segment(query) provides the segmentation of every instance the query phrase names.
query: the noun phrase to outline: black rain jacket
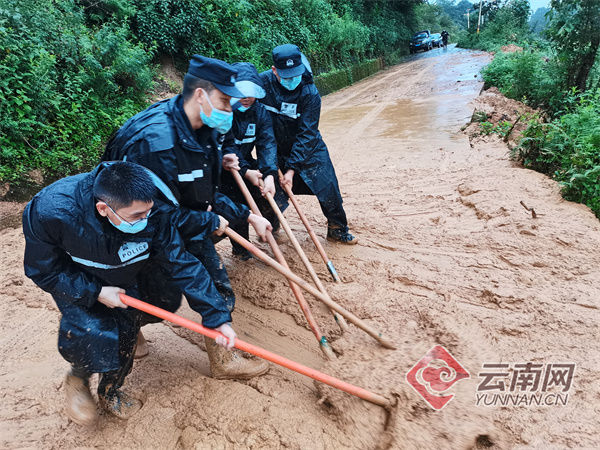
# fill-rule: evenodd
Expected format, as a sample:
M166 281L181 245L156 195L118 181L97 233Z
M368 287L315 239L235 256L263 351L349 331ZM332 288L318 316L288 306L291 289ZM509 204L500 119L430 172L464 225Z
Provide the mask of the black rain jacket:
M256 101L249 109L243 112L235 109L232 129L225 137L223 145L223 154L234 153L239 157L240 175L244 176L248 169L259 170L263 175L263 179L272 174L276 180L278 179L277 168L277 148L270 115L261 104ZM253 157L252 152L255 147L257 158Z
M289 169L294 169L323 205L330 202L335 193L339 193L339 186L333 165L331 161L327 147L323 140L318 128L320 119L321 99L317 89L312 80L312 76L307 72L303 75L302 80L298 87L291 92L281 85L272 71L268 70L260 74L263 86L267 95L260 101L271 114L277 146L278 158L278 164L284 173Z
M203 265L186 251L178 229L201 239L218 227L218 217L213 214L199 214L178 208L173 195L159 179L152 174L159 191L145 230L135 234L127 234L118 230L96 211L92 188L96 176L108 163L101 163L94 171L62 179L45 188L28 203L23 214L23 227L26 243L24 262L25 274L41 288L52 295L62 314L59 332L59 351L69 361L92 372L104 372L119 369L119 327L125 322L120 318L130 310L110 309L97 301L102 286L118 286L135 296L139 276L153 276L147 272L150 268L163 271L175 287L185 295L192 309L201 314L205 326L213 328L232 320L230 312Z
M135 162L148 168L159 176L174 194L182 207L202 211L212 205L212 211L233 222L246 221L250 213L246 205L235 203L219 191L223 155L221 149L223 138L218 132L206 126L198 130L192 129L183 109L183 98L178 95L173 98L156 103L128 120L108 143L102 159L106 161L115 160L125 160Z

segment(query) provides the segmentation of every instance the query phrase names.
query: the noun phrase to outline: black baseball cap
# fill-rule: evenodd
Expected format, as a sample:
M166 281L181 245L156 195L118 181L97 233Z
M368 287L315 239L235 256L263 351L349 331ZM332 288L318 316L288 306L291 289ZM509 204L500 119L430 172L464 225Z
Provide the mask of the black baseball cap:
M298 47L292 44L284 44L274 48L272 52L273 62L280 77L285 78L292 78L303 74L306 69L302 61L301 53Z
M236 98L243 98L244 96L237 87L237 71L232 65L220 60L195 54L190 61L187 74L202 79L209 81L220 91L227 95Z

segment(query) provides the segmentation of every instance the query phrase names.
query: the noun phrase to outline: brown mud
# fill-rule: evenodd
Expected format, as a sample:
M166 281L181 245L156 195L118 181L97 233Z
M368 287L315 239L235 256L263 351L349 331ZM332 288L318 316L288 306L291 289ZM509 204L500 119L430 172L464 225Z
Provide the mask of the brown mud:
M358 246L344 247L322 240L344 283L335 286L292 209L285 214L333 298L397 342L398 350L386 350L354 326L342 339L329 313L307 294L318 322L331 339L340 359L326 364L284 280L257 260L244 263L231 258L229 242L218 244L238 297L233 322L241 338L390 398L398 397L397 413L384 432L387 416L381 408L314 383L309 379L274 366L266 376L243 382L210 379L207 358L198 335L163 323L143 328L150 345L150 356L136 362L125 387L144 401L144 408L126 423L102 414L95 429L85 429L69 421L64 414L62 381L67 367L55 348L59 315L50 297L25 278L22 267L23 237L18 225L19 205L1 206L0 265L1 367L0 448L312 448L515 448L598 448L598 431L600 390L598 341L600 312L600 224L587 207L562 200L558 185L543 175L518 167L509 160L507 146L498 138L472 140L460 130L471 119L482 86L479 71L491 58L486 53L441 48L418 56L324 98L321 128L334 160L352 229L361 238ZM528 362L575 362L577 366L568 406L476 407L477 376L484 362ZM430 409L404 379L411 367L435 344L444 345L472 376L451 387L455 397L441 412ZM301 203L322 239L326 229L315 198L301 197ZM290 245L281 239L292 268L309 279ZM536 220L520 205L521 201L537 210ZM185 306L180 312L188 318L198 317Z

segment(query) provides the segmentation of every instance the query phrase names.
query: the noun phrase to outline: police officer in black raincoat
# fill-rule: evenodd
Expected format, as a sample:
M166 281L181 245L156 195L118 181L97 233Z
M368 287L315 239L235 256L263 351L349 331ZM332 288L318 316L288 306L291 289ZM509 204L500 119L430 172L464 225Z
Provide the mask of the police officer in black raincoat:
M127 121L117 132L107 145L103 160L123 160L132 161L147 167L158 175L175 195L182 208L203 211L211 210L223 217L233 226L248 223L252 224L260 237L264 239L266 230L272 228L267 220L251 213L245 205L234 202L221 192L219 187L222 168L239 169L237 158L233 154L224 159L222 151L223 136L230 130L233 118L230 102L231 97L239 98L243 96L235 85L237 72L231 65L219 60L194 54L184 80L183 93L172 98L156 103ZM190 242L184 232L187 249L203 263L222 296L232 302L235 298L226 270L209 238Z
M441 34L441 36L443 41L443 45L445 48L448 44L449 38L449 33L445 30L443 30Z
M88 381L92 373L101 373L98 389L100 405L119 418L128 418L141 407L141 402L119 390L131 368L141 314L121 303L118 295L121 291L161 307L167 296L179 298L184 294L193 310L201 314L205 326L217 329L230 338L236 336L230 325L233 304L228 304L218 291L202 264L186 250L179 229L199 239L214 232L223 233L224 227L216 214L200 214L180 209L174 196L155 174L139 165L127 162L101 163L93 172L61 179L37 194L25 208L23 216L23 227L26 243L24 263L26 275L40 287L51 294L61 313L58 347L61 354L73 366L65 382L67 401L67 413L75 423L89 425L97 419L96 407L89 391ZM157 279L162 280L163 289L156 291Z
M271 69L260 74L267 95L260 100L266 109L271 112L278 151L278 163L284 174L282 183L291 186L295 194L309 194L317 196L323 213L328 221L327 239L347 244L357 244L357 238L350 233L336 174L327 149L318 128L320 116L321 99L317 89L307 68L307 62L296 45L286 44L275 48L272 53L274 64Z
M270 113L256 99L264 98L265 94L259 74L253 64L245 62L232 64L238 72L236 85L245 97L233 103L233 123L232 128L225 138L223 145L223 154L227 155L231 153L237 155L240 167L239 171L262 214L269 220L275 230L279 228L278 218L262 194L270 193L281 207L287 206L286 197L281 188L275 181L278 177L277 158L277 148ZM230 171L222 171L222 191L233 200L245 204L245 198ZM232 240L233 254L243 259L247 259L251 257L248 251ZM232 225L233 229L247 239L249 235L247 223ZM251 153L256 149L256 159ZM262 180L264 187L259 186Z

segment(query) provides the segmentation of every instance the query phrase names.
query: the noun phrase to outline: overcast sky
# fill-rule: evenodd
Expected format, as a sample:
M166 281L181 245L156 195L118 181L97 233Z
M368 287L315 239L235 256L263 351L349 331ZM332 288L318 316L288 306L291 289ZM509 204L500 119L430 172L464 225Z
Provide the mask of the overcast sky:
M534 13L536 10L541 7L549 7L550 1L551 0L530 0L531 8Z
M551 0L530 0L530 1L532 12L535 12L538 8L543 7L549 7L550 1ZM454 3L458 3L459 0L454 0ZM470 0L474 3L478 0ZM432 1L435 2L435 1L436 0Z

